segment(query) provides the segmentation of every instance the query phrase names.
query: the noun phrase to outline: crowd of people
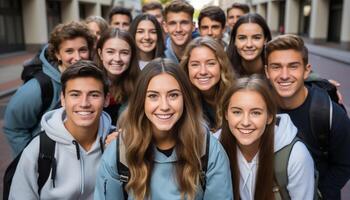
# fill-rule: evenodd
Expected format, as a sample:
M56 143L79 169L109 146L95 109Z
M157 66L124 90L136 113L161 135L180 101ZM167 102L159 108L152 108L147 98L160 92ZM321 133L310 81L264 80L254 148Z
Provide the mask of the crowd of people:
M280 35L273 38L265 19L258 14L250 12L248 4L234 3L225 11L217 6L207 6L199 12L198 28L193 21L194 7L184 0L174 0L163 7L159 2L151 2L143 5L142 13L134 18L129 9L119 6L112 8L107 20L99 16L91 16L80 22L74 21L56 26L50 35L49 41L25 68L32 72L31 78L18 89L11 99L6 109L4 121L4 132L13 151L13 156L18 158L7 195L11 199L197 199L287 200L340 199L342 188L350 178L350 120L335 91L334 83L319 77L308 62L308 50L302 38L293 34ZM53 149L49 154L47 149Z

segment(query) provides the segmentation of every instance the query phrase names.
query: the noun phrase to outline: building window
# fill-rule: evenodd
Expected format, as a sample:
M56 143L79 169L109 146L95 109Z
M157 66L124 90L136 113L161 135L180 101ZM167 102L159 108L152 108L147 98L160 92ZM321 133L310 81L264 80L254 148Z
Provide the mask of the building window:
M59 1L51 0L47 0L46 5L47 20L48 34L50 35L51 32L54 28L56 26L62 22L61 15L61 2Z
M333 0L331 1L330 2L329 18L328 31L328 36L327 40L333 42L340 42L341 27L342 19L342 13L343 1L341 0Z
M303 36L307 36L308 38L310 31L310 25L311 11L312 7L311 4L311 0L302 0L300 3L300 17L299 30L299 34Z

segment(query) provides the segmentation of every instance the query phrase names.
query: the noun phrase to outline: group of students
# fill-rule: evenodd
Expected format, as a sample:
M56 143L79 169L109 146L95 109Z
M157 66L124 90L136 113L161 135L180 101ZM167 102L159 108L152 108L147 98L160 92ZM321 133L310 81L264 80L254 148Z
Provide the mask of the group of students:
M318 189L324 199L340 199L340 190L350 178L350 121L345 111L337 103L329 100L331 110L324 122L322 117L315 122L313 118L313 101L325 93L328 100L327 92L315 85L305 83L311 72L307 49L302 39L294 35L282 35L272 39L270 31L264 19L259 14L250 14L248 5L235 3L227 9L227 23L225 13L219 6L209 6L200 11L197 31L192 21L194 9L187 1L173 0L163 9L161 4L152 2L143 6L143 13L133 19L129 10L122 7L114 7L109 14L109 26L103 18L95 16L87 18L84 22L73 22L58 25L52 32L48 43L37 57L44 74L51 79L53 96L49 108L43 111L42 86L35 76L18 89L8 105L5 114L4 131L15 155L20 157L10 188L9 199L234 199L316 199ZM56 143L50 176L39 186L40 137L35 137L39 132L46 135ZM289 147L284 170L286 182L281 184L276 163L284 163L276 155ZM331 124L326 132L326 139L321 140L314 124L327 124Z

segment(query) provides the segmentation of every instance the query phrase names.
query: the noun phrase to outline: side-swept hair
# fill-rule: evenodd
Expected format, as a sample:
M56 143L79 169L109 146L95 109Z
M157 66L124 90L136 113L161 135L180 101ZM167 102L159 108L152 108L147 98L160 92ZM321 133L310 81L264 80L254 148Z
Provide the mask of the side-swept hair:
M110 27L109 26L106 20L100 16L90 16L88 17L83 21L87 24L92 23L90 22L95 22L98 26L100 30L101 35L105 30L106 30Z
M190 83L184 71L180 69L178 65L168 59L158 58L153 60L142 70L134 92L129 101L129 105L124 116L124 122L121 128L125 134L121 135L126 147L126 157L128 166L130 170L130 178L128 183L126 189L131 192L136 200L148 199L150 192L150 181L152 174L154 160L152 140L153 136L152 123L147 117L145 113L145 101L147 93L147 89L150 82L155 76L162 74L167 74L175 78L180 87L183 100L184 109L180 118L172 128L169 134L173 134L176 142L175 149L177 161L174 165L175 172L174 179L168 181L176 181L183 199L186 197L193 200L199 184L201 164L200 158L203 146L204 139L203 135L205 131L203 125L203 121L201 117L201 111L192 93Z
M269 42L272 38L270 30L266 22L262 16L256 13L250 13L240 17L234 26L231 32L231 35L229 44L227 48L227 54L229 58L233 65L234 69L238 74L243 75L249 75L248 70L243 67L242 63L242 59L238 52L238 51L235 45L235 42L238 28L243 24L249 23L253 23L259 25L263 31L263 34L266 41ZM265 63L265 50L264 48L261 54L261 57L263 64L261 71L262 73Z
M131 52L131 56L129 65L127 69L119 76L113 77L113 81L111 87L111 95L117 103L122 103L126 101L131 95L134 89L135 84L140 71L138 64L138 60L134 58L136 58L136 48L135 43L132 37L129 32L123 31L117 28L110 28L102 34L96 46L96 51L102 51L104 45L109 39L116 38L120 39L126 42L130 46ZM99 67L106 72L109 77L114 75L109 74L103 65L103 63L98 53L95 56L95 60Z
M231 177L233 185L234 197L236 199L240 199L240 173L238 165L237 152L238 144L236 139L230 130L228 122L225 117L229 109L230 98L237 92L240 91L245 90L258 92L262 97L267 107L268 116L272 117L272 121L270 124L266 124L265 130L261 137L259 147L259 152L257 176L254 199L259 200L274 199L273 192L272 192L274 176L274 129L276 120L277 106L266 80L263 75L258 74L254 74L248 77L244 77L237 80L236 84L228 89L223 98L223 108L221 114L224 120L223 119L220 141L224 148L229 158L231 171Z
M164 53L165 47L162 30L161 26L155 17L149 14L143 13L145 14L141 14L136 17L131 24L130 27L129 31L134 39L135 41L135 37L137 30L137 28L140 22L144 20L147 21L151 21L154 25L156 30L157 38L156 47L155 47L153 59L159 57L164 57Z
M235 8L238 9L242 10L243 13L246 14L250 12L250 8L249 8L248 4L235 2L236 3L234 3L229 7L228 7L226 11L227 15L230 11L230 10Z
M194 9L194 7L186 1L182 0L174 0L167 4L164 10L164 16L166 21L167 19L167 14L170 12L178 13L180 12L184 12L190 15L191 19L193 19Z
M50 60L57 62L58 62L58 60L56 56L56 54L59 50L61 43L67 40L71 40L80 37L84 38L86 40L88 47L90 59L94 48L95 38L95 37L90 31L88 27L84 23L75 21L71 22L57 25L50 34L50 37L48 43L48 53Z
M127 15L129 18L130 23L131 23L133 18L131 12L131 10L127 8L120 6L117 6L113 7L109 14L108 19L109 19L109 23L111 23L112 19L113 16L118 14L123 15Z
M215 123L214 127L210 127L214 130L216 130L221 127L222 119L220 112L221 108L221 101L224 93L231 85L235 84L236 76L233 70L230 62L221 44L213 38L207 36L205 37L199 37L192 40L187 46L184 54L181 60L180 67L186 72L186 76L189 77L189 72L188 65L192 50L199 47L206 47L210 49L215 55L217 59L220 66L220 80L215 87L216 87L215 95L213 97L217 103L216 115L215 119ZM193 91L198 100L204 98L199 90L193 86Z
M61 78L62 90L64 96L67 82L70 80L77 78L86 77L90 77L94 78L102 83L103 87L104 96L108 95L109 87L109 82L105 72L98 67L96 65L94 62L87 60L81 60L68 67L62 74Z
M204 17L208 17L210 19L214 21L216 21L220 22L222 28L224 28L226 23L226 17L224 11L218 6L209 6L201 10L198 18L198 22L199 28L201 25L201 21Z
M265 63L267 63L267 59L270 54L274 51L281 50L294 50L300 52L302 56L304 66L308 64L308 50L304 43L303 39L300 37L296 35L291 34L287 34L285 35L281 35L276 37L272 40L267 43L266 48L266 58Z
M154 1L147 3L142 6L142 11L143 13L150 10L161 9L159 10L163 11L163 7L161 3Z

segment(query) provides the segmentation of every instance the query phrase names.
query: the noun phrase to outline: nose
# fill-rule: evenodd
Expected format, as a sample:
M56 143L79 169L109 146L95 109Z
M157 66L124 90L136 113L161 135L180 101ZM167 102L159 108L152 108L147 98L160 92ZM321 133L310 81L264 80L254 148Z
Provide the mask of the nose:
M182 24L178 23L176 25L176 32L181 32L181 25Z
M115 61L121 61L121 54L122 53L119 52L115 53L115 54L113 58Z
M74 55L74 60L75 62L81 60L81 56L79 51L76 51Z
M208 30L208 36L212 36L213 34L212 29L210 27Z
M289 72L287 67L282 67L281 73L281 77L280 75L281 79L284 79L282 80L288 79L289 75Z
M87 95L82 95L81 103L80 106L86 108L84 107L88 107L92 104L90 104L89 96Z
M205 64L201 64L200 69L200 74L203 75L207 74L208 70L206 65Z
M150 37L150 33L147 31L146 30L144 37L145 39L149 39Z
M252 41L252 40L253 39L249 38L247 40L246 46L248 47L252 47L252 43L253 45Z
M165 96L161 97L161 99L160 106L159 106L162 111L165 111L169 110L170 106L169 108L169 103L167 98L168 97Z
M248 113L244 113L242 117L241 122L242 126L247 127L250 125L250 118Z

